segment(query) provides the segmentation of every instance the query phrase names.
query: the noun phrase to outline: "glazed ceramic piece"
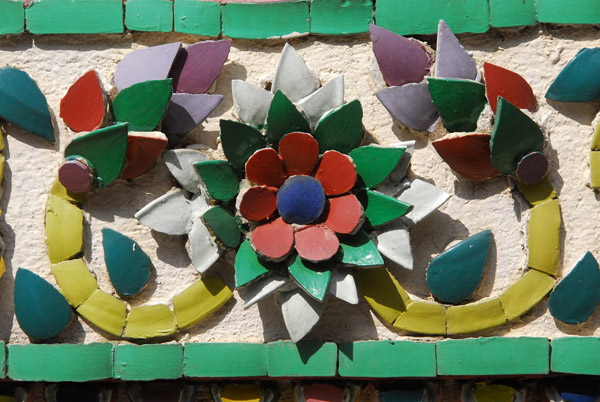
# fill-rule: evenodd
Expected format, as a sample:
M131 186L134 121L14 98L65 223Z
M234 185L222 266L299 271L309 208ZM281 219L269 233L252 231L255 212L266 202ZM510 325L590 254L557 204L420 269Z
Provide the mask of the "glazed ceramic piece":
M281 301L281 308L285 324L291 339L294 343L300 341L305 335L309 333L319 320L323 310L323 304L307 295L304 291L298 289L288 292L280 293Z
M502 305L498 297L489 297L462 305L448 307L446 311L447 325L447 334L461 334L477 332L496 327L505 323L506 319Z
M242 216L247 219L252 221L259 222L272 216L277 210L277 196L273 190L263 186L256 186L248 189L243 196L238 209Z
M400 142L390 144L389 147L404 148L404 152L399 162L388 176L376 189L377 191L391 196L395 196L404 190L405 184L404 178L406 177L415 146L415 140L408 141Z
M364 212L361 204L354 194L348 194L346 195L329 199L329 210L325 222L326 227L339 234L354 234L363 222L364 218Z
M60 183L71 192L77 194L87 193L91 189L95 179L93 174L93 170L88 165L84 159L67 159L61 166L58 171L58 178Z
M433 132L439 118L439 114L432 100L426 83L415 83L413 84L407 84L401 87L392 87L381 90L375 94L377 97L393 118L408 127L415 130Z
M342 251L342 255L341 260L342 264L350 266L367 267L383 266L384 262L374 243L363 230L359 230L355 235L349 236L345 236L341 239L340 244Z
M86 73L82 76L70 87L65 95L61 100L60 107L60 115L69 128L76 132L91 131L98 129L104 122L107 109L107 103L104 91L98 75L96 71L92 70Z
M248 159L257 151L266 147L266 142L264 137L261 132L254 128L245 124L234 121L221 119L220 122L220 136L221 142L225 156L230 164L236 169L243 170Z
M314 92L317 89L315 81L303 60L293 47L286 43L281 53L279 61L273 77L272 88L272 92L275 93L279 90L288 98L293 102L297 102Z
M560 245L560 233L561 221L560 206L557 199L553 199L548 201L534 206L531 210L527 228L528 256L528 266L537 270L553 275L557 274L559 265Z
M492 135L483 133L474 133L472 134L464 134L452 136L447 136L432 142L433 147L435 148L439 156L458 174L470 180L481 181L492 178L499 174L492 164L489 143Z
M544 136L537 124L516 107L506 100L500 97L498 101L498 107L495 125L491 137L490 146L492 163L499 172L506 175L512 174L516 169L519 161L526 154L532 152L543 152Z
M528 311L550 292L555 284L555 280L548 274L532 269L524 274L520 279L498 296L500 300L507 320L512 321Z
M200 220L195 219L192 222L191 228L188 235L187 250L191 260L194 266L198 272L203 273L207 271L220 257L220 249L213 239L210 232Z
M104 259L106 268L113 286L120 295L127 296L131 296L139 294L144 288L148 282L153 265L150 259L140 247L138 243L120 233L108 228L102 228Z
M536 109L536 99L531 87L522 76L512 71L490 63L485 62L483 66L487 99L494 114L496 113L497 103L498 97L500 96L507 100L520 109L527 109L533 113Z
M422 334L429 334L433 335L446 333L446 315L444 306L439 304L419 301L411 302L407 307L406 312L402 313L394 322L393 327Z
M528 202L533 205L540 204L557 197L556 191L547 175L543 180L533 185L528 185L521 182L516 182L519 189Z
M259 226L251 232L251 240L253 248L263 257L271 261L281 261L287 257L292 250L294 242L294 232L291 226L284 222L282 218L278 218L273 221Z
M294 132L299 132L310 133L310 125L293 103L279 90L275 92L271 102L267 118L267 128L266 135L272 144L277 145L284 135Z
M243 307L247 308L264 299L280 289L288 283L288 278L281 274L275 272L270 274L262 276L255 281L249 284L241 290L242 296L245 302Z
M196 324L217 310L228 302L233 296L232 292L219 277L213 276L205 276L193 284L177 295L173 297L173 310L178 324L178 328L183 329Z
M293 260L288 261L288 270L291 276L301 288L303 288L309 295L322 302L327 292L331 277L331 270L326 268L322 268L318 265L303 261L301 257L298 254Z
M366 270L355 270L354 274L357 286L365 299L377 314L385 321L392 324L399 316L407 311L407 306L413 303L408 295L399 284L398 282L385 267Z
M214 402L261 402L262 398L262 391L260 386L255 383L246 383L242 384L230 383L221 387L213 386L211 389L213 396Z
M178 189L165 194L148 204L133 215L143 224L159 232L174 235L183 235L188 233L188 224L191 218L191 213L188 200L185 197L182 191Z
M113 81L118 91L120 91L135 84L150 80L162 80L168 78L174 60L181 48L181 42L177 42L168 44L150 47L132 52L126 55L117 65L114 76Z
M54 264L73 258L80 253L83 247L83 214L81 209L67 201L56 196L50 195L46 204L46 218L45 222L46 240L50 262Z
M435 78L431 77L427 79L428 87L434 103L443 121L449 132L467 132L474 131L477 127L477 121L486 104L485 89L484 85L474 81L467 80Z
M165 80L157 80L147 81L135 84L125 89L118 94L113 101L112 106L115 117L118 122L125 122L129 123L129 131L152 131L157 127L163 118L172 93L172 79Z
M544 154L540 152L533 152L524 156L517 165L516 174L519 179L526 184L532 185L541 181L548 173L550 169L550 165L548 160Z
M241 80L232 80L232 95L235 109L241 121L242 121L254 127L261 127L265 124L269 108L273 97L272 93L262 88L251 85Z
M27 336L37 340L43 340L51 338L61 332L67 325L71 316L71 308L64 296L45 280L27 269L19 268L15 276L14 291L14 303L15 315L20 326Z
M225 39L216 41L205 41L196 43L185 47L180 50L173 64L170 75L173 79L173 92L179 93L196 94L206 93L217 78L223 65L227 59L231 45L231 39Z
M298 101L298 106L312 127L316 125L321 117L327 112L341 106L344 100L344 79L343 74L332 79L323 86L313 93Z
M277 192L277 206L279 214L285 222L301 225L306 225L311 223L321 216L324 210L326 198L324 190L319 181L310 176L298 175L287 179Z
M600 66L600 48L583 48L577 54L559 74L549 88L545 95L547 99L563 102L588 102L600 99L600 77L595 73Z
M175 317L173 313L167 305L163 304L146 305L131 307L128 314L123 334L123 338L140 339L146 339L166 337L174 334L177 330L177 325Z
M359 300L355 281L351 271L348 269L338 267L333 271L328 292L337 298L346 302L354 305L358 304Z
M584 256L563 279L560 280L551 293L548 302L548 306L553 317L556 319L568 324L578 324L587 321L594 311L600 301L600 271L598 263L591 253L587 252Z
M412 209L412 205L406 203L389 196L373 191L368 190L366 193L366 197L365 201L361 201L365 210L365 216L373 227L382 225L405 215Z
M322 383L311 383L309 384L300 384L296 385L295 390L296 400L299 402L344 402L346 395L346 389L337 385ZM348 397L348 402L351 402Z
M250 240L245 240L240 246L236 254L234 268L235 266L235 284L236 288L243 287L249 284L256 279L269 272L267 263L262 261L252 247Z
M240 183L236 173L226 161L218 160L212 161L203 161L195 163L194 166L200 177L201 181L207 192L209 197L215 200L226 202L234 198L238 194Z
M382 230L376 233L376 238L375 242L380 253L397 264L407 269L412 270L413 268L413 259L411 249L410 238L408 230L400 221L387 226Z
M121 336L125 325L127 310L127 305L126 303L99 289L97 289L86 301L77 308L77 313L90 322L94 323L97 328L106 333L117 337Z
M593 382L586 381L587 377L582 375L581 377L565 378L559 382L554 384L547 384L544 389L545 397L551 402L565 402L569 401L582 402L592 402L596 401L598 393L598 386Z
M315 174L315 178L320 181L326 194L330 196L345 194L353 188L356 182L356 170L352 160L348 156L336 151L326 151L322 156L321 161Z
M331 230L323 225L311 225L295 232L295 248L301 258L311 262L319 262L328 260L336 254L340 246L339 240L336 234Z
M136 178L148 172L155 165L157 160L167 145L168 141L167 136L160 132L128 132L128 144L126 156L127 166L121 173L121 177L125 179L131 179Z
M83 259L74 259L51 265L52 273L62 292L67 301L75 308L83 303L95 292L98 287L96 279L89 270Z
M589 163L590 167L590 185L592 189L600 188L600 151L590 151L590 159Z
M226 209L220 206L216 206L206 211L202 216L202 220L211 233L215 236L216 240L226 248L235 249L238 247L242 239L242 233L241 233L237 222L232 214Z
M451 195L431 184L419 179L407 179L410 184L401 194L396 197L399 201L412 206L411 210L400 219L408 228L412 227L435 211L449 199Z
M210 160L209 156L202 152L189 149L174 149L172 150L168 150L163 153L163 159L169 171L177 181L186 190L192 193L196 193L200 191L200 181L194 165L195 163Z
M249 158L246 164L246 178L256 184L279 188L284 182L286 177L283 164L277 152L271 148L265 148L257 151Z
M54 133L54 129L48 105L45 97L33 79L25 72L12 67L2 67L0 70L0 118L5 120L27 131L52 143L55 141Z
M488 256L492 238L491 231L485 230L469 237L434 257L430 262L427 271L427 284L434 297L443 303L458 304L468 299L481 283Z
M481 77L475 62L469 54L465 50L444 20L440 20L438 26L436 62L435 67L435 77L463 79L469 80L480 81Z
M366 188L371 189L376 187L381 184L398 164L405 150L404 148L396 147L385 147L374 145L368 145L362 147L356 148L351 151L349 155L353 160L356 167L357 174Z
M162 122L162 129L168 136L171 144L174 144L185 137L189 132L201 125L204 121L223 100L223 95L216 94L212 95L206 94L192 94L174 93L171 97Z
M433 61L426 52L424 47L417 42L375 25L370 25L369 31L375 57L385 80L389 86L402 86L409 83L418 83L422 82L424 77L429 74Z
M279 144L279 156L283 159L288 175L312 175L314 169L319 158L319 147L317 142L311 134L294 132L285 135Z
M483 382L478 382L476 383L470 382L463 385L460 392L460 401L463 402L525 402L527 395L526 388L514 388L508 385Z
M322 117L317 124L313 135L319 143L320 151L335 150L347 154L359 145L363 137L363 128L362 123L363 111L359 100L355 100L334 110Z

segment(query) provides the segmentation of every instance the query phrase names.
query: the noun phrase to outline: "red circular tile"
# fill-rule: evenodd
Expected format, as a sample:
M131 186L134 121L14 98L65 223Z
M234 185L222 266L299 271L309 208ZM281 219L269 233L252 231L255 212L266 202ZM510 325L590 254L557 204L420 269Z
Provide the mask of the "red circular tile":
M255 152L246 163L246 178L255 184L276 187L280 187L284 183L286 176L283 168L283 164L277 152L271 148L265 148Z
M549 163L545 155L539 152L532 152L523 157L518 164L516 172L519 179L526 184L535 184L542 180L546 176L549 171Z
M59 180L64 187L70 192L78 194L87 192L91 190L92 177L87 166L82 162L75 160L68 160L59 168L58 175Z
M69 89L61 101L60 108L60 115L68 126L75 132L92 131L100 127L104 119L106 108L104 94L96 72L92 70L88 72L78 79Z
M335 255L339 248L339 241L335 233L323 225L319 225L315 226L309 226L296 232L295 237L296 242L295 246L298 253L301 257L312 262L316 262L328 260Z
M327 227L337 233L344 234L352 234L363 221L363 209L361 204L355 195L351 194L343 196L329 199L329 212L326 219L325 224Z
M340 195L348 192L354 187L356 180L356 170L351 158L348 156L336 151L326 151L323 155L320 164L314 178L320 181L327 195Z
M296 132L285 135L279 144L279 153L283 161L289 175L311 175L314 169L319 156L319 145L312 135L304 133Z
M269 260L278 261L282 260L290 253L294 243L294 232L292 226L284 222L282 218L278 218L272 222L261 225L254 229L251 233L251 241L252 245L257 252Z
M277 197L275 193L266 187L252 187L244 193L240 205L240 212L246 219L254 221L260 221L269 217L277 210Z

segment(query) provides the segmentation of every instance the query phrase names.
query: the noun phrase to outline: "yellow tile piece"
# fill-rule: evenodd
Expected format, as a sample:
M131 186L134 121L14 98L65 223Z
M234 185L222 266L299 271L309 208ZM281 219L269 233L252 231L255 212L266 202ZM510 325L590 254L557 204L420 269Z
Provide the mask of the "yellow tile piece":
M547 176L536 184L532 185L526 184L521 182L517 182L519 189L524 196L530 204L535 205L539 204L552 199L556 197L556 193L554 188L548 176Z
M0 279L6 271L6 266L5 261L3 257L0 257Z
M448 334L452 334L469 333L484 330L498 326L506 322L506 318L500 302L498 298L486 298L470 304L449 307L446 312L447 320L447 330Z
M600 121L596 126L593 135L591 143L590 148L592 151L596 150L600 150Z
M125 327L124 337L129 338L144 339L168 336L174 334L177 330L175 316L168 306L162 304L145 306L133 307L128 314Z
M593 188L600 188L600 151L590 151L590 186Z
M97 282L93 274L89 271L87 266L83 259L75 259L52 265L51 270L60 288L62 293L70 304L75 308L79 307L83 303L98 289Z
M124 302L101 290L97 291L75 310L84 318L96 327L109 334L119 337L121 336L125 323L127 311L127 306Z
M0 154L0 185L4 176L5 164L5 158L3 154Z
M513 388L505 385L498 384L476 383L474 391L475 400L478 402L513 402L515 392Z
M3 151L5 147L5 137L6 133L4 131L2 127L0 127L0 151Z
M411 303L410 297L386 267L381 268L357 269L354 273L355 280L358 288L373 310L387 323L392 324L400 314L406 311L407 305Z
M532 208L530 218L528 222L528 266L542 272L552 275L556 275L558 270L559 261L560 239L560 232L561 220L559 202L555 199L537 205Z
M179 328L184 329L197 323L224 305L233 296L232 292L219 277L213 276L201 279L177 295L173 297L173 304L174 312Z
M86 200L88 193L76 194L67 191L65 187L62 185L58 179L56 179L50 191L51 194L71 202L82 203Z
M83 245L83 214L81 210L67 201L54 195L50 195L46 204L46 241L48 248L48 253L51 264L58 263L72 258L81 252Z
M441 304L418 301L414 301L407 306L407 311L400 315L393 324L393 326L407 331L424 334L438 335L446 333L446 308Z
M507 289L499 296L506 318L510 321L515 319L531 309L535 305L553 288L555 281L552 277L545 273L531 269L527 272L516 282Z
M12 396L7 396L3 395L1 396L0 397L0 402L16 402L16 397Z
M221 390L220 394L222 402L259 402L262 397L262 393L261 389L258 384L254 383L236 384L226 384Z

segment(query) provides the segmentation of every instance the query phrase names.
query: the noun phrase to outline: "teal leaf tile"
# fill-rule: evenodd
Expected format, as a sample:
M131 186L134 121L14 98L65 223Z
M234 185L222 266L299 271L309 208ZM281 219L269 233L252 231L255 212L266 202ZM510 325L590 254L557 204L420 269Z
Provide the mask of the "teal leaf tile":
M262 261L252 247L250 240L245 240L240 246L236 254L234 266L235 270L235 284L236 288L242 287L246 285L269 272L269 263Z
M284 135L294 132L299 132L310 133L310 126L308 122L292 102L279 90L274 95L271 102L267 118L267 130L266 135L273 144L277 145Z
M404 154L405 148L397 147L384 147L376 145L369 145L356 148L349 153L352 158L356 167L357 172L368 190L376 187L383 182L394 169Z
M593 49L585 48L580 50L577 54L558 75L546 92L546 98L551 100L563 102L586 102L600 100L600 74L598 74L598 68L600 68L600 48L591 48Z
M202 220L211 233L214 235L218 242L226 248L234 249L238 247L242 239L242 235L237 222L233 215L223 207L219 206L215 206L202 214Z
M301 288L318 301L323 301L328 289L331 278L331 270L329 264L327 263L316 264L305 261L298 255L289 261L288 268L289 272L295 281L299 284Z
M317 124L314 133L315 137L319 143L320 152L322 153L328 150L335 150L347 154L359 145L363 137L363 127L362 123L363 111L359 100L355 100L340 107L325 115Z

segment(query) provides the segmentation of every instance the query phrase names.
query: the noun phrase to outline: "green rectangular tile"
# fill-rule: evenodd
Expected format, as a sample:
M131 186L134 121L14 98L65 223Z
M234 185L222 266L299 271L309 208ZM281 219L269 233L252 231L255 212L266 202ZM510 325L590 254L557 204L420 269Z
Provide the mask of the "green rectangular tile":
M524 375L547 374L549 370L549 356L550 351L548 339L544 338L525 337L521 338L510 338L491 337L487 338L476 338L456 340L448 340L437 342L436 346L438 374L443 375L471 376L488 375Z
M520 26L535 25L537 22L537 17L535 3L536 0L490 0L490 25L493 27L505 27Z
M10 345L8 349L8 375L10 379L23 381L80 382L108 379L112 378L113 370L113 343L96 343L94 344L44 344Z
M173 0L128 0L125 4L125 24L128 30L146 31L169 32L173 30Z
M597 358L600 356L600 338L592 337L566 337L552 340L551 345L551 364L550 368L552 372L573 374L596 375L600 375L600 359Z
M208 36L219 36L221 31L221 7L219 2L194 0L175 0L174 9L174 29L178 32L185 33Z
M336 375L337 359L338 350L336 344L332 343L308 342L301 342L296 344L290 341L279 341L267 344L268 374L271 377L330 377Z
M366 341L351 343L341 344L339 348L339 375L345 377L366 377L370 378L401 377L436 377L436 352L434 343L403 341Z
M187 377L215 377L219 378L232 377L261 377L267 375L267 365L266 344L240 343L217 343L205 344L199 343L197 344L187 343L184 349L184 375Z
M286 2L258 3L227 3L221 5L222 23L222 34L232 38L258 39L277 38L285 36L294 36L309 33L309 1L288 1Z
M160 345L116 345L114 355L114 378L120 379L126 381L147 381L159 379L177 379L183 377L183 347L179 344L168 344Z
M123 33L123 7L122 0L35 0L26 10L27 31L36 34L75 33Z
M369 26L373 21L373 4L372 0L349 0L345 1L335 0L312 0L310 8L310 29L311 33L332 35L351 34L368 32Z
M563 0L536 0L536 4L538 21L543 23L584 24L593 24L600 23L600 0L570 0L566 2Z
M24 3L19 0L0 0L0 35L9 34L16 34L24 32L24 22L25 18L24 7Z
M2 378L6 377L7 371L7 359L6 346L4 342L0 342L0 378Z
M472 32L477 33L488 31L489 25L489 9L487 0L377 0L375 19L377 25L402 35L419 34L431 34L436 33L439 20L444 19L454 33Z

